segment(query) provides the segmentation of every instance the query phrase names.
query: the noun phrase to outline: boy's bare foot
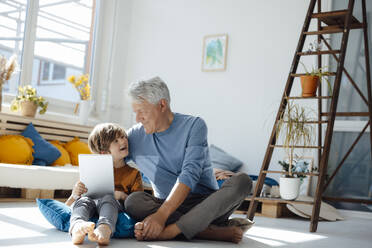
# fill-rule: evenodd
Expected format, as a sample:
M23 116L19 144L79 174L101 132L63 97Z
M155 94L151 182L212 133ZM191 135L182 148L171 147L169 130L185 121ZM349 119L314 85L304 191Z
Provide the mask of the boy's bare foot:
M71 232L72 240L73 244L77 245L83 243L86 235L88 234L88 236L92 234L93 234L95 223L92 222L80 221L76 223L75 224Z
M243 231L240 227L234 226L225 226L219 227L221 226L210 225L208 228L201 232L196 235L197 238L212 240L217 240L238 243L242 240L243 235Z
M134 227L134 231L135 237L138 241L143 241L144 239L143 234L143 230L144 226L143 222L137 222Z
M93 242L98 242L99 245L108 245L110 241L111 234L112 232L110 226L106 224L101 224L95 229L94 230L93 235L90 236L88 235L89 240Z

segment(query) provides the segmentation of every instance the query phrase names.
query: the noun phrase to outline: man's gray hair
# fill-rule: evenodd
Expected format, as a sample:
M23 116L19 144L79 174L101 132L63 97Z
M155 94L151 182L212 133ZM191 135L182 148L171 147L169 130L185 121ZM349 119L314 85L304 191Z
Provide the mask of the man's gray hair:
M170 101L170 96L168 88L166 84L159 76L143 81L140 81L132 83L129 88L129 95L136 101L141 101L146 100L152 104L158 104L161 99L165 99L167 102L169 107Z

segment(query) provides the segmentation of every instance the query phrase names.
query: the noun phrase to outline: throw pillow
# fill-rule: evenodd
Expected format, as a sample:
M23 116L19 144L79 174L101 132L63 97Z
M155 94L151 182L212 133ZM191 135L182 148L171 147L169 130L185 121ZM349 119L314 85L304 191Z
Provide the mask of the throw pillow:
M243 164L244 163L226 152L220 148L212 144L209 148L210 155L212 166L212 167L230 171L235 172L237 172Z
M65 148L68 152L70 156L72 166L73 165L79 166L78 165L78 155L81 154L91 154L91 152L87 144L81 141L80 140L78 137L76 137L71 141L70 141L64 145Z
M71 164L71 160L68 152L67 151L59 141L55 140L54 141L50 141L50 143L58 149L61 154L61 155L57 160L53 162L52 166L59 165Z
M47 220L51 224L61 231L68 232L70 224L71 211L70 207L61 202L51 199L36 199L38 206L40 211ZM124 212L119 212L118 218L116 226L116 230L113 235L114 238L123 238L134 237L134 228L135 220L130 217L129 215ZM89 221L97 222L97 218L93 218Z
M33 148L32 148L34 144L31 139L24 137L20 135L4 135L0 137L0 162L3 163L30 165L31 165L33 160Z
M31 122L27 127L22 133L23 136L26 137L30 138L33 142L34 144L33 149L34 147L34 159L33 164L38 165L47 165L51 164L61 156L61 154L58 149L48 142L43 138L40 135Z

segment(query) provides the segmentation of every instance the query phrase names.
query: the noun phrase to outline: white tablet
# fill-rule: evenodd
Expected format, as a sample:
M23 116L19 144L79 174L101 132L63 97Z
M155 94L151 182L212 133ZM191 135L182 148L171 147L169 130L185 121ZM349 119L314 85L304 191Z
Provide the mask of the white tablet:
M113 164L113 160L111 155L92 154L79 154L79 165L80 181L84 183L88 191L88 192L82 196L88 196L94 199L99 198L105 195L110 194L114 195L114 185Z

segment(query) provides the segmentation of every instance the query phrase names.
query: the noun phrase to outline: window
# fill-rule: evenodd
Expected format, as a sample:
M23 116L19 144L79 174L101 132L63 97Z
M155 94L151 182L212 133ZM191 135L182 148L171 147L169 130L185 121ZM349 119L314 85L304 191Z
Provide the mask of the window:
M5 92L16 93L19 82L25 85L30 84L37 89L39 95L49 98L63 100L57 102L79 102L79 94L67 80L69 76L90 73L90 60L92 52L95 12L95 0L72 0L68 1L54 0L0 0L0 53L9 56L16 52L22 67L18 77L14 77L5 87Z
M27 5L27 0L19 1L0 1L0 54L1 54L9 59L13 54L16 54L18 59L18 63L21 64L22 57L23 51L23 44L25 27L26 9L21 7ZM3 87L3 92L16 93L19 80L20 82L20 74L15 74Z

